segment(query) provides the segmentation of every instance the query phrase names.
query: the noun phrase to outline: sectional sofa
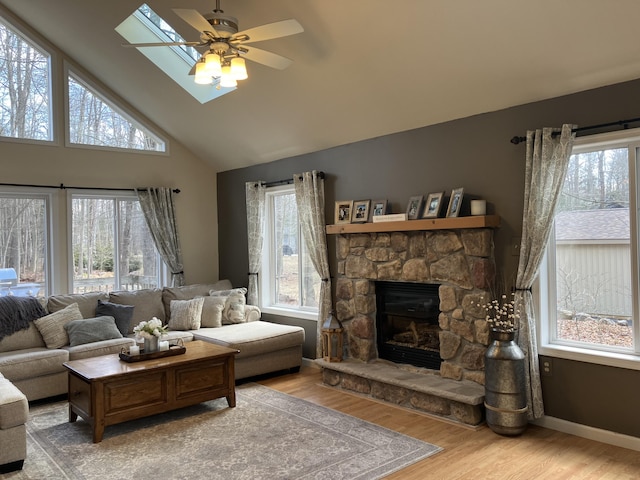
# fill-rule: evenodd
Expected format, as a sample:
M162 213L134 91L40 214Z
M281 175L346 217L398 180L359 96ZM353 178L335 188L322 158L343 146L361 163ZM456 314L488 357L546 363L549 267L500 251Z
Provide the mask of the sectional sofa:
M224 280L213 284L201 284L182 287L101 293L54 295L42 300L46 315L29 323L27 327L0 339L0 373L22 391L29 401L67 393L67 373L62 364L68 360L121 352L135 343L133 328L140 322L156 317L169 326L167 338L169 342L203 340L239 350L235 363L236 380L283 370L297 371L301 367L304 332L303 328L260 321L261 313L257 306L247 305L244 299L245 289L232 289L229 281Z

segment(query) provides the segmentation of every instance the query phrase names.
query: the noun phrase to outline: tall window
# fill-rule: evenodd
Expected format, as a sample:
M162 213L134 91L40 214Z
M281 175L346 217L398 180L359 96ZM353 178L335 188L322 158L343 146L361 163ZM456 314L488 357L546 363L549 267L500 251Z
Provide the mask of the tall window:
M0 136L23 139L52 141L50 55L0 19Z
M309 314L309 318L317 318L320 279L308 255L298 221L298 215L293 185L269 189L266 194L265 227L265 236L261 274L260 291L261 307L267 312L272 309L282 314L302 315Z
M554 230L548 246L549 312L548 343L588 350L635 354L640 353L640 330L638 324L638 243L636 209L637 187L637 154L640 147L640 137L631 138L627 132L624 139L620 133L594 137L587 143L578 141L573 150L555 218Z
M0 194L0 296L10 295L23 296L46 296L48 291L49 251L48 247L49 201L49 196L45 195L10 194Z
M161 261L146 224L138 201L136 197L72 194L72 224L73 293L81 293L92 291L135 290L143 288L155 288L163 286Z
M70 73L68 77L69 103L69 141L73 144L90 145L115 148L166 152L165 142L141 125L133 120L120 109L106 100L75 75Z

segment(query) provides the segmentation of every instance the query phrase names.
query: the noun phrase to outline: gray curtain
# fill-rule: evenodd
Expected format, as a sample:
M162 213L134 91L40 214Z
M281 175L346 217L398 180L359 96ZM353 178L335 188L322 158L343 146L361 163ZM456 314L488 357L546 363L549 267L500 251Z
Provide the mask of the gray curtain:
M528 366L525 370L528 389L527 395L529 419L537 419L544 415L537 345L536 325L531 290L547 245L554 217L557 202L567 170L575 135L572 131L573 125L564 124L561 129L551 128L527 132L525 187L521 248L516 283L515 301L520 313L518 337L518 344L525 353Z
M135 189L147 224L156 247L162 258L171 270L171 286L175 287L184 285L184 275L181 252L176 224L172 189L163 187L153 188Z
M321 284L319 296L319 308L317 328L316 354L319 359L322 355L321 334L321 327L332 309L331 285L326 235L324 182L323 175L316 171L293 175L300 226L310 258L321 279Z
M265 194L266 188L262 182L246 182L246 192L248 251L249 275L247 297L247 303L254 305L258 305L258 275L261 267L264 232Z

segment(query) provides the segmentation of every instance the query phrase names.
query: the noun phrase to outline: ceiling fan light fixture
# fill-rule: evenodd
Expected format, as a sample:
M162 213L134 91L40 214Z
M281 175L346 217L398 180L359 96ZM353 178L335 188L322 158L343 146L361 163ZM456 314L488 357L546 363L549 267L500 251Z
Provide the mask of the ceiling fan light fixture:
M211 52L205 56L205 60L206 70L209 75L213 77L220 77L222 73L221 68L221 64L219 55L215 53Z
M227 63L222 66L222 73L220 82L220 86L227 88L236 87L237 83L231 72L231 64Z
M212 78L210 74L208 74L206 65L204 61L200 61L196 64L195 75L195 83L201 85L212 84Z
M231 69L231 74L235 80L243 80L248 78L248 76L244 59L238 56L237 56L233 58L232 57L230 71Z

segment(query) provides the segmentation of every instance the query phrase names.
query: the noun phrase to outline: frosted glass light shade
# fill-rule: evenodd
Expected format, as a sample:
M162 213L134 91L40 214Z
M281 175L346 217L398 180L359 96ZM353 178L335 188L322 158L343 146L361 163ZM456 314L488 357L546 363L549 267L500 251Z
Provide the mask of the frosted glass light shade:
M214 53L208 53L205 58L205 63L207 71L212 77L220 77L222 72L221 69L220 56Z
M206 66L204 62L201 61L196 64L195 77L195 83L202 85L211 84L212 80L211 75L207 74Z
M231 66L227 64L222 66L222 73L220 82L220 86L227 88L232 87L236 87L237 85L236 79L232 76L231 71Z
M244 59L240 57L234 57L231 61L231 75L237 80L243 80L248 78L248 76Z

